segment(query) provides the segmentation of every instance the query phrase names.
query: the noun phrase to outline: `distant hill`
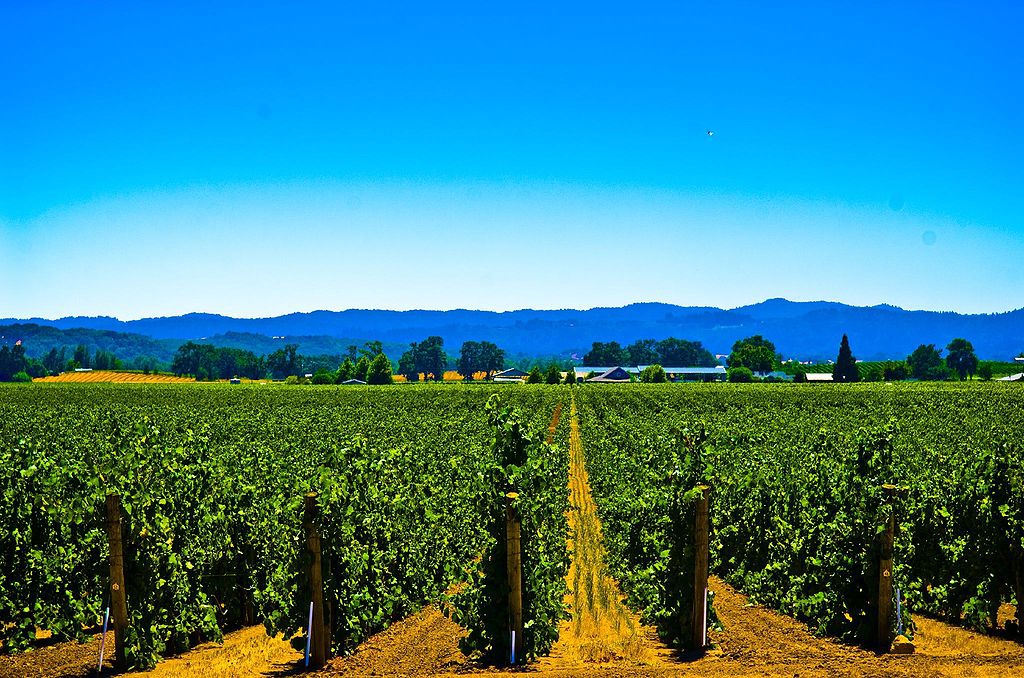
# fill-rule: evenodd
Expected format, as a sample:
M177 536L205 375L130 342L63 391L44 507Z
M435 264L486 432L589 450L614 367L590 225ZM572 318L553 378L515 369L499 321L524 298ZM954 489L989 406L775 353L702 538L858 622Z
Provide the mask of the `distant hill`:
M239 345L261 353L282 342L299 343L302 354L339 353L349 344L375 339L397 348L435 334L443 337L450 353L456 351L464 340L490 340L512 353L532 355L583 354L593 342L614 340L624 344L640 338L673 336L702 342L713 353L727 353L736 339L759 333L774 341L784 356L823 360L836 356L841 335L847 332L856 357L868 360L905 357L920 343L933 343L942 348L955 336L972 341L980 358L1006 360L1024 350L1024 309L998 314L967 315L948 312L908 311L890 305L859 307L833 302L793 302L783 299L770 299L760 303L728 310L711 307L686 307L657 303L638 303L619 308L596 308L588 310L522 310L503 312L462 310L428 311L347 310L289 314L271 318L246 319L196 313L179 316L124 321L108 317L73 317L57 319L1 320L0 325L27 322L68 330L82 328L99 332L120 332L148 338L166 349L185 340L205 340L222 345Z

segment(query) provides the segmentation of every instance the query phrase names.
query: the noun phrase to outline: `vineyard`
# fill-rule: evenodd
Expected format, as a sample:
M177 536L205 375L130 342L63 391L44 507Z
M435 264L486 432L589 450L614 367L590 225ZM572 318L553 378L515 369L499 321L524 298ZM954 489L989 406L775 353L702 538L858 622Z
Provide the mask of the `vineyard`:
M33 648L40 629L59 641L92 638L112 603L108 497L119 498L127 622L119 657L128 667L147 668L167 656L257 623L313 655L350 655L375 634L437 602L463 631L460 651L484 664L532 661L551 652L581 661L663 662L639 624L652 624L665 643L681 650L701 649L708 632L728 648L735 593L718 605L713 591L693 584L700 573L702 509L711 528L703 537L711 572L754 601L803 621L811 632L869 648L879 645L880 618L888 635L915 636L915 618L938 617L987 633L1015 636L1024 569L1024 417L1019 390L994 384L815 387L756 385L495 386L462 384L343 389L48 384L0 389L0 465L14 471L0 478L0 519L6 530L0 549L0 637L4 654ZM891 596L877 582L890 580Z

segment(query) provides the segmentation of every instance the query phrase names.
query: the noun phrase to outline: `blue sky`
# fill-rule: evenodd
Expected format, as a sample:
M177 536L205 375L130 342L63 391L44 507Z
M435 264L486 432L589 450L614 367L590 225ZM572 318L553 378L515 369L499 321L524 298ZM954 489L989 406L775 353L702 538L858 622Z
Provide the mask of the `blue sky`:
M1022 123L1024 53L1017 44L1024 11L1018 3L769 3L509 4L281 3L144 5L38 2L0 9L0 56L6 73L0 90L0 316L114 315L129 318L200 311L255 317L322 308L581 308L644 301L732 307L776 296L971 312L1001 311L1024 306L1024 130Z

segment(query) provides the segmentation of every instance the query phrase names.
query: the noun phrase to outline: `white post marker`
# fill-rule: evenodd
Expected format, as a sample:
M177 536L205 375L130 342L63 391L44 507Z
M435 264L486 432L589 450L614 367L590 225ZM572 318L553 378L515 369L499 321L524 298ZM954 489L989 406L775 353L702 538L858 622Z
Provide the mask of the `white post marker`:
M705 647L707 644L707 631L708 609L708 590L706 587L704 590L703 619L702 628L702 643Z
M102 636L101 637L101 642L98 667L98 674L102 672L105 650L105 640L109 621L110 609L108 605L105 612Z
M901 591L898 587L896 591L897 615L898 627L897 631L897 635L902 635L903 630L903 626L901 610Z
M308 669L309 664L312 632L313 610L313 601L310 601L307 629L307 639L305 657L305 665Z
M514 665L516 661L515 650L515 641L516 639L515 630L512 630L511 633L511 664Z

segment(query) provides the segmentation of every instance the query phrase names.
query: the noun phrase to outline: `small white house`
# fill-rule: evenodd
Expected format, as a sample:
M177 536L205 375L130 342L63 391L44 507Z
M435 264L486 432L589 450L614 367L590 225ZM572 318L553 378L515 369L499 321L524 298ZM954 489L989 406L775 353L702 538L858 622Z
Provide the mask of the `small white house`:
M810 373L806 373L807 381L810 382L832 382L834 381L832 373L812 373L808 372Z

